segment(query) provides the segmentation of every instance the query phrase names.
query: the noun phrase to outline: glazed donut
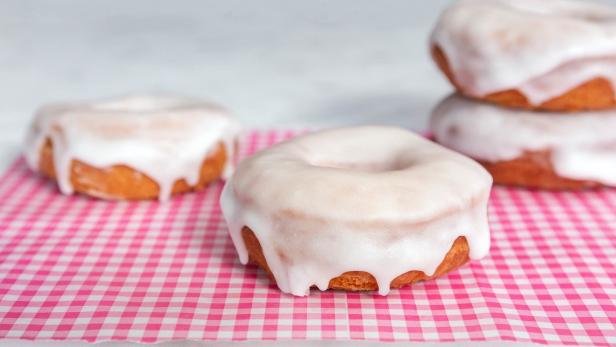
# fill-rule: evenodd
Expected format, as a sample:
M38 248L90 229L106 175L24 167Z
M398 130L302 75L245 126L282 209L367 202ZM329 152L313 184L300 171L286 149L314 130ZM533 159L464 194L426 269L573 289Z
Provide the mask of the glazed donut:
M136 95L100 101L49 104L40 108L36 113L25 140L25 155L28 165L34 170L57 181L60 191L65 194L77 192L95 197L109 199L167 199L173 194L199 189L222 175L230 173L238 126L220 106L201 101L164 95Z
M554 111L570 111L603 109L616 106L614 87L616 80L616 8L584 1L558 0L459 0L444 12L438 21L431 36L431 47L434 60L458 91L466 96L510 107Z
M438 143L478 160L492 175L496 184L511 185L547 189L576 189L603 186L616 186L616 111L590 111L574 115L567 113L557 113L549 114L503 108L485 103L475 102L458 95L452 95L440 103L433 112L430 124L431 132Z
M487 254L490 241L486 210L492 180L489 174L472 160L399 128L364 126L324 131L300 136L265 150L243 161L225 185L221 198L221 207L241 263L253 262L264 268L282 291L299 296L307 295L312 285L321 289L376 290L384 296L392 288L439 276L463 264L469 259L479 259Z

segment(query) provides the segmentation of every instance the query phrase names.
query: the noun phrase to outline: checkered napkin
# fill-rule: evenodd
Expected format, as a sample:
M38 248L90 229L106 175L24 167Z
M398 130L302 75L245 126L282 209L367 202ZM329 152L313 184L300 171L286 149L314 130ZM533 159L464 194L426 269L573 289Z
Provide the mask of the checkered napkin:
M556 193L494 188L490 203L492 247L489 257L475 261L442 278L391 292L386 298L369 293L322 292L313 291L309 297L300 298L282 294L257 267L240 264L227 232L217 203L222 184L214 184L203 192L178 196L167 203L149 202L106 202L80 196L62 197L52 183L30 172L20 158L0 180L0 338L102 341L109 340L156 342L181 339L212 340L281 339L348 339L390 341L468 341L501 340L561 344L616 345L616 190ZM288 131L266 131L248 133L242 146L243 156L294 134Z

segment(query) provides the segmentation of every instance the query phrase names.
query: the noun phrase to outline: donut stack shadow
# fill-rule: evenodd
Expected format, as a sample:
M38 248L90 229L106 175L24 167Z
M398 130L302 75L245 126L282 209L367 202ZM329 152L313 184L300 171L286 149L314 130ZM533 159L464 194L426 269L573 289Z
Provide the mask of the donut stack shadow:
M492 174L495 184L554 190L572 190L616 185L616 101L612 84L616 78L616 26L592 18L616 18L616 9L607 6L578 1L551 0L539 2L517 2L506 0L489 1L475 0L461 0L446 9L435 26L430 41L431 54L434 61L457 91L436 105L430 120L430 129L436 142L477 160Z

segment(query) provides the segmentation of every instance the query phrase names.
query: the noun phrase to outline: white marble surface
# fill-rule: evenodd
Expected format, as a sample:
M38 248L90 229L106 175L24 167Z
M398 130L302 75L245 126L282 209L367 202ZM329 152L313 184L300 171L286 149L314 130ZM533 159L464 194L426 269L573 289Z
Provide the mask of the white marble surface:
M394 124L423 131L430 108L451 89L430 61L427 47L428 33L439 12L450 0L413 1L409 0L263 1L208 1L189 0L163 1L57 0L53 1L3 0L0 6L0 171L18 154L22 135L34 109L41 103L55 100L88 99L142 91L169 91L210 98L227 105L247 127L318 127L365 123ZM15 346L35 346L36 343L13 342Z

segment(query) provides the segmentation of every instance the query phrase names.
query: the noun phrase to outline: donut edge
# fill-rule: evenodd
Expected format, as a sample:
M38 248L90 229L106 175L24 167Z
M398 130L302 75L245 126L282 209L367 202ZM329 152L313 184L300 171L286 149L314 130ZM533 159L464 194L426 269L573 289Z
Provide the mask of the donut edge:
M492 162L477 160L492 176L494 180L494 184L508 186L514 186L534 189L551 190L573 190L594 189L604 187L602 183L590 180L582 180L563 177L557 174L551 162L551 150L526 152L520 156L511 160Z
M613 88L608 80L604 78L598 77L585 82L569 90L563 94L546 101L538 105L532 105L523 93L516 89L512 89L494 92L484 96L471 95L460 86L456 81L445 53L438 45L432 43L431 50L431 55L433 60L449 81L460 93L467 97L493 103L505 107L530 110L541 111L574 112L588 110L601 110L616 107L616 98Z
M99 168L75 159L71 161L70 176L70 182L75 192L102 199L119 200L141 200L158 199L160 190L158 183L146 175L126 165L120 164L105 168ZM222 141L205 157L201 166L199 179L196 185L189 185L185 179L179 179L174 182L172 190L172 195L193 191L201 190L210 183L221 177L223 173L225 165L229 159L225 146ZM40 151L38 169L41 174L57 182L53 156L53 141L47 137Z
M459 236L454 242L442 261L433 275L427 276L424 272L416 270L412 270L398 276L390 283L390 288L395 289L421 281L434 279L443 275L463 265L469 261L469 246L465 236ZM378 290L378 285L375 279L370 273L362 271L352 271L344 273L337 277L330 279L328 289L333 290L354 291L374 291ZM276 282L274 277L268 265L262 250L261 244L252 230L245 225L241 232L249 257L249 262L258 266L264 269L271 281Z

